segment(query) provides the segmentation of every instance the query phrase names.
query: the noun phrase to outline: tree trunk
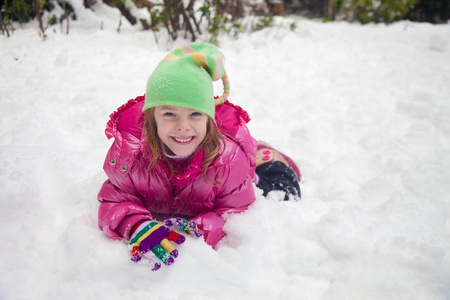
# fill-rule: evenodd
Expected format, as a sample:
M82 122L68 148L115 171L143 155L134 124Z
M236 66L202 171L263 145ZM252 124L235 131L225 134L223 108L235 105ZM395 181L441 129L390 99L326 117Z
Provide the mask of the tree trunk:
M66 2L65 0L63 3L63 5L64 13L67 24L66 29L66 35L70 34L69 33L69 17L67 13Z
M131 25L135 25L137 22L137 20L125 6L126 5L122 4L118 6L115 5L113 0L103 0L103 2L109 6L118 8L122 15L128 20Z
M327 0L327 10L326 15L328 20L334 20L334 15L333 11L334 5L334 0Z
M6 25L4 22L3 16L0 10L0 19L1 23L2 31L6 31L7 37L10 37L10 35Z
M42 19L41 10L41 5L39 0L34 0L33 3L35 11L36 17L38 20L39 26L41 30L42 34L44 34L45 30Z

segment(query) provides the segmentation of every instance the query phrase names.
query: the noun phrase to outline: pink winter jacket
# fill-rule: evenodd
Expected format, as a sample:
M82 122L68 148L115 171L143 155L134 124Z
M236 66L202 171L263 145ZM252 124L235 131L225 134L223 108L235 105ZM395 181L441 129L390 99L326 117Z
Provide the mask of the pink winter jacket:
M109 179L103 185L98 195L100 203L98 214L99 226L107 236L116 239L129 239L130 230L138 221L150 219L164 220L173 216L179 216L195 220L204 234L206 242L213 246L224 236L222 229L225 222L221 215L225 213L235 213L244 211L255 199L253 184L255 180L255 160L256 142L251 136L245 124L249 121L247 113L239 107L227 102L216 107L216 123L219 130L225 138L225 151L211 163L207 171L208 177L220 181L220 185L214 186L206 181L201 171L192 183L178 191L177 195L173 195L168 176L161 168L148 169L150 151L146 144L143 132L144 115L141 110L144 104L144 95L129 101L111 115L105 132L108 139L114 138L114 142L107 154L104 165L104 169Z

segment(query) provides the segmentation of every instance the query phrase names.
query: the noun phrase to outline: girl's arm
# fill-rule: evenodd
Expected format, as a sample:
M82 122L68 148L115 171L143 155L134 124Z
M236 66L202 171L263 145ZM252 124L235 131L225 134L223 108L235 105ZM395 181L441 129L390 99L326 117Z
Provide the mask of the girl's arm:
M210 212L201 214L193 219L201 229L205 237L205 241L210 245L214 246L224 237L223 228L225 221L221 216L225 213L239 213L244 211L255 199L255 195L253 187L253 170L249 163L246 155L238 146L232 160L220 166L219 172L222 184L217 188L216 205L215 209Z
M130 186L130 184L116 182L116 186L108 179L103 185L98 195L98 198L100 205L98 212L98 225L104 232L108 236L115 239L120 239L124 238L129 239L130 235L130 231L134 224L135 224L142 220L151 220L151 213L144 207L141 199L132 188L121 189L117 186ZM129 177L123 177L122 180L129 180Z

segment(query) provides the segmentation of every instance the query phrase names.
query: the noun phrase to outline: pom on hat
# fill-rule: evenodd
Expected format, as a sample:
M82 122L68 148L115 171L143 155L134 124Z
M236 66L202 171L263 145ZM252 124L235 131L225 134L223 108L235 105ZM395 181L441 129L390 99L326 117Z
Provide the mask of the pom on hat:
M205 113L214 119L215 106L226 101L230 92L230 84L224 66L224 56L215 46L204 43L193 43L184 45L173 50L163 59L149 78L147 84L145 104L143 110L160 105L176 105L191 108ZM212 81L216 81L222 79L224 91L222 96L214 99Z
M202 67L208 72L211 77L212 81L216 81L222 79L223 84L224 88L224 92L222 96L215 100L215 105L221 104L226 101L229 95L230 91L230 87L228 77L225 70L224 65L224 57L222 53L213 46L208 44L202 43L193 43L187 44L175 49L164 58L164 60L176 60L186 55L188 55L192 57L198 65ZM197 51L193 48L195 47Z

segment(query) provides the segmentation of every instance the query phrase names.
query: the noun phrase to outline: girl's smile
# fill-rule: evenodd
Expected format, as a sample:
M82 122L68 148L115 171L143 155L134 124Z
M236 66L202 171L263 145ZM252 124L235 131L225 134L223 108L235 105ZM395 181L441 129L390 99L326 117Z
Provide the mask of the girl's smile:
M196 150L205 137L207 129L207 124L208 116L201 112L188 108L172 105L163 105L161 106L156 106L154 114L158 136L163 143L172 153L168 153L178 156L187 156Z
M171 137L177 142L182 143L186 143L192 141L194 137L185 138L185 139L175 137Z

